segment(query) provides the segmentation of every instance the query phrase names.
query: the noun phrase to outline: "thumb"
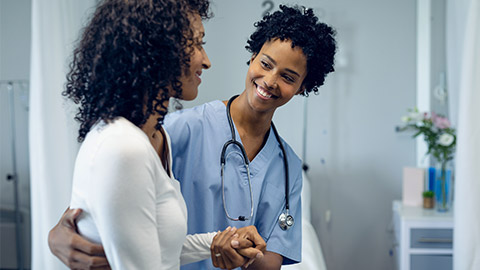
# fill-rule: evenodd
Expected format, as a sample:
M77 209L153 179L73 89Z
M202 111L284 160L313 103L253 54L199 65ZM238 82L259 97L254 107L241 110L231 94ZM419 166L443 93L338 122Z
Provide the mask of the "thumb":
M264 256L264 254L259 250L255 248L251 247L247 248L241 249L236 250L239 254L245 257L252 259L262 259Z
M76 220L81 213L82 213L82 209L68 209L64 214L62 218L62 224L72 227L76 227Z
M237 249L242 249L246 248L253 247L253 242L245 238L236 238L231 241L231 247Z

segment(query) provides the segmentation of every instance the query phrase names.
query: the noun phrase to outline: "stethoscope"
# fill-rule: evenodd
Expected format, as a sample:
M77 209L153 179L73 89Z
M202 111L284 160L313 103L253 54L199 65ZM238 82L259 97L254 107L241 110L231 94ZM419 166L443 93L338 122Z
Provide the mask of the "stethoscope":
M254 208L252 188L249 167L249 161L247 157L246 151L242 144L236 140L234 127L230 111L230 107L233 100L239 96L235 95L228 101L226 111L232 138L223 145L221 156L221 168L222 190L222 194L224 210L227 218L233 221L245 221L253 218ZM247 173L250 193L250 197L251 209L249 217L243 216L239 216L238 218L234 218L229 215L226 205L225 197L224 180L225 155L227 147L231 145L237 145L241 150L242 156ZM294 225L294 220L293 216L289 214L289 177L287 156L284 148L274 124L272 121L271 126L282 151L285 171L285 212L281 213L278 219L279 226L283 230L287 230Z

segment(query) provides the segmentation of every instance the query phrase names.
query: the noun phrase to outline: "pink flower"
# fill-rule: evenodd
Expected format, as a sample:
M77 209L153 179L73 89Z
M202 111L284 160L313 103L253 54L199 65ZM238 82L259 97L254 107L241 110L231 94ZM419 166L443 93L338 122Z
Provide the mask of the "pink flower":
M433 112L432 112L431 116L433 124L439 129L445 129L450 127L451 125L448 119L445 117L440 116Z

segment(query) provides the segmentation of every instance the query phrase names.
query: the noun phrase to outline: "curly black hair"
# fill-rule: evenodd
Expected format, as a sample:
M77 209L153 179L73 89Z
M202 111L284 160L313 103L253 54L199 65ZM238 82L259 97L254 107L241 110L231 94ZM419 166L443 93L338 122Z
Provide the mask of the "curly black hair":
M255 55L259 53L263 45L267 42L279 39L283 41L288 40L292 42L292 48L296 46L300 47L307 59L307 75L303 83L305 90L302 95L307 96L311 92L318 93L318 88L323 84L327 74L334 71L334 56L336 51L335 30L326 24L318 21L312 10L297 6L291 7L280 5L280 10L264 16L262 20L255 23L256 31L251 35L246 48L249 52Z
M75 102L80 107L74 119L80 122L78 141L82 142L93 125L100 120L109 121L122 115L140 128L152 114L159 114L158 123L155 129L160 129L167 111L166 102L171 96L182 97L182 85L178 78L189 68L191 54L199 41L194 40L194 34L191 28L191 14L198 14L204 19L209 18L209 0L104 0L99 3L89 23L84 29L80 40L74 52L67 79L66 88L62 94Z

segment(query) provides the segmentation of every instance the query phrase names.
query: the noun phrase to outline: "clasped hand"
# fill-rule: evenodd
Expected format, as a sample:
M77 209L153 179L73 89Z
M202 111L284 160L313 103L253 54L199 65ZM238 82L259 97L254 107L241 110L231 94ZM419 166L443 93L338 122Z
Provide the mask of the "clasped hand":
M257 259L259 260L263 258L266 248L266 244L263 238L258 233L255 226L249 226L241 228L229 227L222 232L219 232L214 238L211 245L211 255L213 266L223 269L233 269L241 266L246 268Z
M50 231L48 240L51 251L65 264L72 269L110 269L105 253L102 246L90 242L82 237L77 233L76 220L81 213L81 209L67 209L58 224ZM230 227L215 236L210 247L212 262L215 267L226 269L233 269L241 266L245 268L249 266L254 260L259 260L263 258L266 247L266 243L258 233L254 226L240 228Z

